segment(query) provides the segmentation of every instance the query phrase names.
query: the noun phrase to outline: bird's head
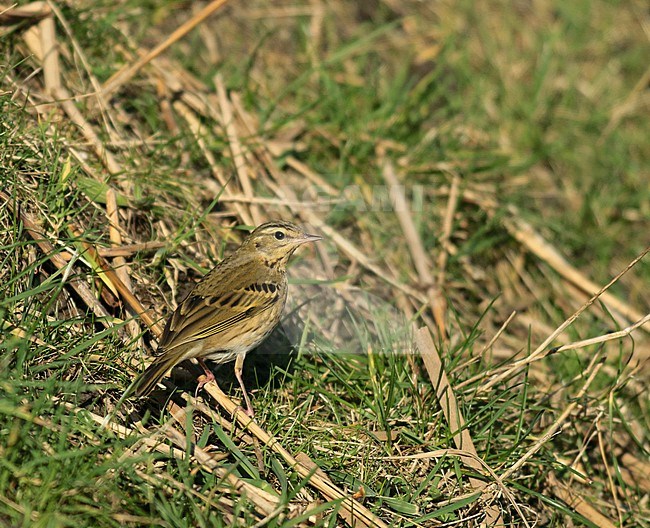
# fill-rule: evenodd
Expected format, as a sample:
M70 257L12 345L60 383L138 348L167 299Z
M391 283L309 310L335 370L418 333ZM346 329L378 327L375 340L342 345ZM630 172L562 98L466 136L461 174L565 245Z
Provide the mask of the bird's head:
M271 221L263 224L257 227L247 238L242 245L248 249L256 251L266 260L269 265L277 265L284 266L290 257L298 247L305 243L321 240L321 236L309 234L302 229L292 223L281 221Z

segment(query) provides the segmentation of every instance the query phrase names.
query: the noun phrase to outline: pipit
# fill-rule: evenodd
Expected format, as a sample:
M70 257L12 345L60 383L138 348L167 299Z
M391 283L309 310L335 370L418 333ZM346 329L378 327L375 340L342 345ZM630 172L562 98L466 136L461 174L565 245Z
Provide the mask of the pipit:
M287 262L296 249L305 243L321 240L320 236L308 234L298 227L288 222L274 221L260 225L243 242L239 248L202 278L180 304L167 322L158 346L162 352L133 384L137 396L147 396L167 372L184 360L196 358L207 376L199 381L199 389L206 383L215 379L205 362L207 358L221 364L235 360L235 375L242 389L248 415L253 417L253 409L242 378L242 369L246 353L256 347L272 332L279 322L287 297L288 286L286 270Z

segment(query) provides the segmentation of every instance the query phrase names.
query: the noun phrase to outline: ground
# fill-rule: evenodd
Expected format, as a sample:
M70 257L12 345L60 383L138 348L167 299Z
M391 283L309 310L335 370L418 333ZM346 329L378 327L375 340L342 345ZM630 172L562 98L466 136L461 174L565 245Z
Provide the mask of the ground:
M244 2L109 2L36 3L0 10L0 326L0 524L11 526L571 526L650 526L648 370L649 341L650 123L649 14L643 2L378 2L249 3ZM195 394L197 366L181 364L150 399L123 398L126 389L156 353L156 342L167 316L200 277L236 248L249 228L269 219L293 220L325 240L296 254L289 269L291 297L282 326L245 363L256 415L253 423L241 412L231 364L217 368L217 385Z

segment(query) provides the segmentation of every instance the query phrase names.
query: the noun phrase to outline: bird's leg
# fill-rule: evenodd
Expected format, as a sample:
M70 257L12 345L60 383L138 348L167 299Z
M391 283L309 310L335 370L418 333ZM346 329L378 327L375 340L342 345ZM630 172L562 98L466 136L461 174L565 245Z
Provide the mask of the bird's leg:
M198 385L196 390L195 397L196 397L203 386L210 382L215 381L215 378L213 373L207 366L205 362L202 358L197 358L198 363L202 368L206 376L200 376L198 381Z
M236 358L234 370L237 379L243 392L243 396L247 407L245 411L248 416L252 418L254 415L254 411L252 406L244 384L242 376L243 365L245 357L245 354L238 354Z

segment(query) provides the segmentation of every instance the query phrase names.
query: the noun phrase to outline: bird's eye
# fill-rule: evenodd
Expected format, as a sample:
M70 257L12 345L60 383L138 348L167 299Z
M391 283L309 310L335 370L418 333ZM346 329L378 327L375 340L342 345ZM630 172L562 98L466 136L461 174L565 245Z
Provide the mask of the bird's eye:
M277 241L278 240L283 240L285 237L285 233L281 231L276 231L274 235Z

